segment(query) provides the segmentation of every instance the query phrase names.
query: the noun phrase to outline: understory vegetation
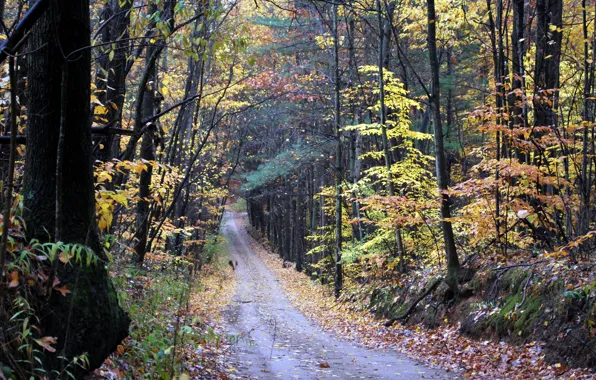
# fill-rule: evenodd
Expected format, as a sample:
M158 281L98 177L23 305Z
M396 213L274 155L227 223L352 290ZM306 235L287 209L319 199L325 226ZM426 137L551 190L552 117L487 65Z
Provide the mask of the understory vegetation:
M222 311L228 304L234 291L234 276L228 263L229 256L223 239L210 236L204 250L206 264L194 276L191 262L167 255L153 256L147 266L141 269L133 265L115 266L111 273L121 304L131 318L130 334L94 374L99 377L170 379L177 378L198 378L204 375L222 373L225 369L222 355L237 338L226 334L218 320Z

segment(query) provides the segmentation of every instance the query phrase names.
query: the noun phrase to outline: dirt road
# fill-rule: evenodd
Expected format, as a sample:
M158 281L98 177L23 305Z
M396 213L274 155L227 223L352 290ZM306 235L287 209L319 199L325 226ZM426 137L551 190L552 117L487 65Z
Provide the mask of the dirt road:
M225 312L225 322L229 333L244 336L234 347L230 364L238 370L232 375L238 378L266 379L391 379L447 378L444 373L423 366L395 353L369 350L358 346L353 343L339 339L321 330L294 308L287 299L275 276L251 249L251 238L245 230L238 222L239 215L227 212L221 234L227 239L232 260L237 261L237 291L230 306Z

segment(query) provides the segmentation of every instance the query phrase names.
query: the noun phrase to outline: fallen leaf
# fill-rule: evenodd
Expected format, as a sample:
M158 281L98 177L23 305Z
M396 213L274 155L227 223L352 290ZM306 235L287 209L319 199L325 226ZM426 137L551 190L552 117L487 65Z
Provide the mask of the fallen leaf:
M59 255L59 259L63 264L67 264L70 260L71 256L68 252L61 252Z
M19 286L18 273L16 270L10 273L9 276L11 280L8 285L8 288L13 288Z
M36 344L37 343L46 350L53 353L57 350L55 348L50 345L52 344L56 344L57 342L57 338L55 337L46 336L39 339L35 339Z
M58 291L64 296L72 292L68 289L67 289L66 285L62 285L61 287L56 286L55 285L54 290Z

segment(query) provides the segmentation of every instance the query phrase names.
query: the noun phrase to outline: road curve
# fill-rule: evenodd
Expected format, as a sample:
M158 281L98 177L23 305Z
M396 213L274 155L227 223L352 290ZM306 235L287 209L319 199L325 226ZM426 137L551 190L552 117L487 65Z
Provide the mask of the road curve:
M448 378L445 373L424 366L394 352L377 351L364 348L326 333L316 326L292 306L285 295L275 276L251 249L251 236L237 223L242 214L225 212L221 234L225 237L232 260L238 263L235 273L237 277L236 293L231 304L224 312L224 323L229 334L242 337L232 348L229 365L234 368L232 378L265 379L410 379Z

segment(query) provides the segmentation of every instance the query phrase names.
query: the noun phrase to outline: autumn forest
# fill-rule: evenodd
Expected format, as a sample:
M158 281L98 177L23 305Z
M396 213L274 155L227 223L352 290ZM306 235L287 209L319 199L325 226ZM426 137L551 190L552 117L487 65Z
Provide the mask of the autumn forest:
M591 379L596 377L596 191L596 5L593 0L51 0L0 0L0 380L29 379L460 379Z

